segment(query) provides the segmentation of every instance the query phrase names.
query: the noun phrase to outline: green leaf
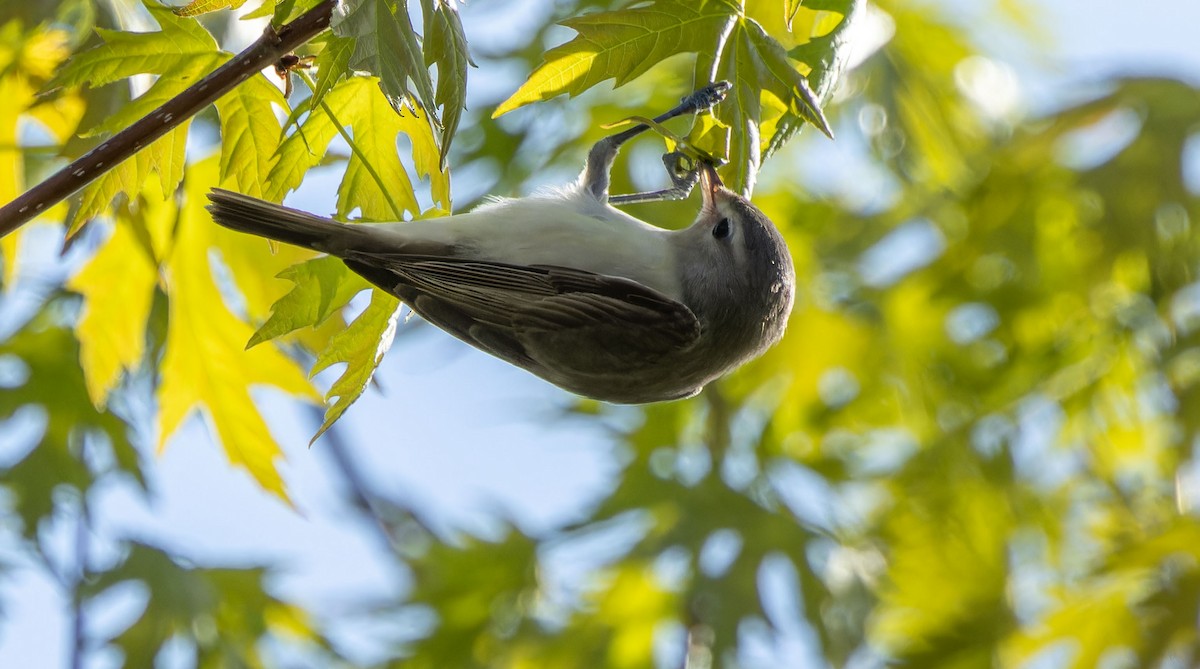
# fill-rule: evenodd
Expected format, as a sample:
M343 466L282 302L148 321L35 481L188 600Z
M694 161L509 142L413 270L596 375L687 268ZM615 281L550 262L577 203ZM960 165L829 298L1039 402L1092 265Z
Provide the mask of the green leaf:
M745 37L746 27L740 22L732 25L720 60L712 65L716 73L713 78L731 81L734 87L725 103L717 106L712 123L732 129L728 136L729 164L723 171L734 174L728 181L744 194L752 192L761 161L761 155L758 148L761 143L762 92L759 84L757 67L759 63L756 50ZM718 140L717 134L704 133L696 145L711 152L717 147L708 144ZM718 141L726 143L726 136L722 129Z
M146 339L146 328L159 275L158 264L138 238L134 227L165 229L173 223L173 212L164 207L138 206L135 215L144 219L135 223L126 214L119 218L109 239L77 274L67 281L67 287L85 298L75 329L80 345L80 363L83 369L88 393L94 405L102 410L123 373L136 369L143 361Z
M14 357L25 367L24 380L12 385L0 385L0 420L7 422L20 410L37 406L44 414L44 428L34 448L17 463L0 471L0 481L15 497L15 511L22 520L26 538L35 538L40 520L52 514L55 504L55 492L60 485L68 485L80 491L86 490L93 479L107 470L97 470L95 463L112 462L111 470L127 472L144 488L138 453L129 438L129 427L113 414L97 409L89 397L79 360L80 347L70 330L55 322L64 303L56 299L26 326L0 345L0 358ZM112 453L111 460L94 451L104 443L89 437L102 435Z
M465 104L468 66L474 66L469 54L466 38L458 11L451 0L421 0L425 25L424 62L426 67L437 65L438 75L435 103L441 107L441 130L439 135L440 155L439 165L444 168L451 141L457 129Z
M808 83L819 98L823 99L829 95L843 72L850 51L848 41L852 27L865 10L864 0L827 0L819 4L821 9L843 15L834 29L822 35L812 36L806 41L788 50L788 56L810 67L810 71L807 77Z
M120 195L131 197L140 191L152 175L157 177L163 198L169 197L181 181L186 163L186 151L187 133L191 123L190 119L100 176L82 191L80 208L74 209L68 235L73 234L88 220L107 211L114 198Z
M263 76L257 75L251 77L216 102L221 128L220 180L222 186L261 198L281 143L282 133L281 125L275 114L274 105L286 109L287 103L280 90Z
M394 221L400 216L397 207L416 216L420 210L411 181L399 158L396 136L402 132L417 134L428 130L428 124L410 116L401 116L394 111L372 83L374 78L353 77L328 96L335 118L353 127L353 150L338 190L338 215L345 218L357 207L362 219ZM343 105L344 112L335 110L340 95L354 96Z
M253 335L250 327L227 309L213 277L209 251L217 231L204 207L206 192L217 183L217 161L213 158L191 165L189 171L183 209L179 216L174 246L165 266L170 302L165 352L160 367L162 381L158 389L160 448L192 412L203 409L233 464L246 468L262 487L282 497L287 497L275 461L280 452L250 394L252 386L271 386L300 397L312 398L316 395L297 365L274 347L266 346L245 350L245 342Z
M394 114L372 77L353 77L340 82L326 95L325 102L340 125L351 127L354 141L359 151L351 155L338 194L338 214L344 217L356 208L361 210L363 218L373 220L396 220L389 201L395 201L401 208L415 216L421 211L411 181L400 161L397 150L397 135L402 132L409 136L414 150L414 161L420 173L431 175L434 198L449 208L449 175L438 169L438 154L429 125L420 119ZM289 136L280 147L279 158L268 177L267 198L279 201L289 191L299 186L307 170L319 163L333 137L337 134L337 126L323 107L312 111L295 133ZM364 164L364 158L388 189L386 193Z
M759 82L768 90L775 92L787 106L787 112L805 119L828 136L832 137L828 123L821 110L817 96L810 87L807 78L800 74L789 60L781 45L763 30L761 26L755 22L748 20L744 22L746 30L745 35L753 51Z
M515 93L495 110L495 117L531 102L546 99L565 92L573 96L611 77L618 87L646 73L653 65L680 53L697 53L694 78L698 83L725 79L735 84L731 97L714 109L715 120L702 120L693 135L693 145L716 155L725 148L724 133L713 132L715 126L735 128L730 146L730 184L748 194L752 190L764 150L774 146L775 136L761 137L764 126L775 127L782 115L805 119L829 136L830 130L816 96L780 44L736 4L725 0L710 0L686 3L681 0L660 0L649 5L623 10L589 14L562 22L579 33L575 39L546 53L544 62Z
M784 6L783 11L786 25L789 31L791 30L793 21L803 2L803 0L784 0Z
M347 367L331 387L326 396L327 408L323 424L311 440L315 442L364 392L386 351L390 348L395 332L399 310L399 304L395 297L373 288L370 304L344 331L334 336L325 350L320 353L311 371L312 376L335 364L346 363Z
M316 60L317 72L316 80L317 85L313 92L310 104L312 109L316 109L329 91L337 83L349 74L349 63L354 50L356 41L351 38L339 37L331 32L324 36L324 45Z
M806 78L817 99L826 100L840 79L850 55L849 40L851 28L865 10L865 2L861 0L828 0L820 5L829 5L824 9L841 14L843 18L834 29L824 35L813 37L788 51L789 57L808 66L810 70ZM789 141L802 126L801 116L790 109L777 123L776 130L771 134L763 155L764 161Z
M228 58L228 54L220 52L215 41L205 28L194 19L177 16L168 8L151 0L144 0L143 4L160 27L161 31L140 33L109 30L101 28L95 29L104 42L100 45L72 57L67 64L47 86L49 88L87 84L96 87L123 81L134 75L148 73L179 81L207 72Z
M350 69L368 71L379 77L379 84L389 104L398 112L415 111L410 84L415 88L420 107L430 114L435 124L435 95L431 78L424 64L420 40L412 26L405 4L392 0L345 0L336 9L331 23L335 36L356 38L355 50L350 60Z
M349 302L354 295L369 286L355 274L348 270L341 260L332 256L322 256L287 268L277 276L295 283L294 288L273 304L270 317L254 334L248 343L247 348L302 328L320 325Z
M294 621L304 619L293 607L268 593L266 583L270 574L265 568L214 568L183 564L162 549L140 543L132 543L120 565L97 575L85 588L86 600L96 600L117 585L131 583L142 583L148 598L137 619L111 641L123 654L123 666L153 667L164 646L173 641L186 640L173 655L196 667L252 667L269 666L269 648L278 621ZM297 626L289 625L287 631L294 632Z
M172 8L172 12L178 16L185 17L192 17L224 9L237 9L244 5L247 0L193 0L186 5L181 7ZM269 5L272 3L263 3Z
M493 118L535 101L545 100L566 92L572 97L612 77L618 87L643 74L654 65L675 55L714 49L730 23L738 18L738 7L723 1L705 0L694 2L679 0L664 0L645 7L609 12L599 12L565 20L561 24L579 32L574 40L546 52L544 61L518 90L495 110Z
M229 55L220 51L212 37L195 19L177 16L168 8L151 0L144 0L145 7L162 29L156 32L135 33L97 29L103 41L101 45L74 56L46 87L75 86L87 83L94 87L124 81L137 74L153 74L159 76L147 93L101 121L86 134L108 133L128 126L227 60ZM173 192L182 179L188 120L158 140L143 148L135 156L112 168L83 190L81 207L75 212L72 232L93 216L103 213L117 195L133 196L152 173L158 174L164 196Z

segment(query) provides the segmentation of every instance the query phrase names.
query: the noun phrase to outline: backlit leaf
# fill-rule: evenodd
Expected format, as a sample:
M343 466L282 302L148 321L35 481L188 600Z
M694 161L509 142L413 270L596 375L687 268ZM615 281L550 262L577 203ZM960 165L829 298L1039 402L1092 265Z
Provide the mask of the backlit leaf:
M220 176L222 187L262 198L267 179L276 158L281 141L281 126L274 113L274 106L287 109L287 103L279 89L262 76L252 76L228 94L217 101L216 106L221 123L221 142Z
M331 32L324 36L324 45L316 60L317 73L316 78L317 86L313 92L310 105L314 109L318 108L320 102L333 86L348 74L349 62L355 48L355 40L351 38L339 37Z
M224 9L237 9L244 5L247 0L192 0L188 4L181 7L172 8L173 13L182 17L192 17ZM264 4L271 5L271 1Z
M83 309L75 328L80 344L80 362L84 370L88 393L95 405L102 409L122 373L139 368L143 360L146 338L146 325L158 276L158 265L136 239L132 220L118 220L113 227L112 235L83 269L68 281L67 286L84 297ZM158 207L159 220L142 224L163 227L174 222L161 219L161 214L173 214L167 207ZM112 277L121 277L120 281L113 282Z
M170 9L152 0L145 0L145 6L162 30L153 32L135 33L97 29L104 42L100 45L74 56L50 83L48 87L88 85L95 87L123 81L137 74L156 74L158 78L146 93L104 120L91 130L95 133L109 133L128 126L227 60L229 55L219 50L211 35L193 18L176 16ZM175 190L183 174L187 131L191 120L183 123L158 140L140 150L135 156L112 168L83 190L82 205L76 212L72 232L90 218L104 212L116 195L133 196L152 173L157 174L165 197Z
M301 397L313 398L314 392L295 363L274 347L262 346L245 351L245 343L253 334L252 328L227 310L213 278L208 251L215 228L204 206L206 191L217 183L217 160L211 158L190 168L184 208L180 215L173 251L166 264L170 301L167 341L161 367L162 381L157 393L160 416L159 443L161 447L191 413L202 409L232 463L246 469L262 487L282 497L286 495L274 461L281 452L257 409L249 390L255 386L271 386Z
M332 256L322 256L287 268L278 277L295 283L293 289L272 305L270 317L255 333L247 344L248 348L302 328L320 325L349 302L354 295L368 287L364 280L351 272L340 259Z
M576 39L545 53L544 61L518 90L494 111L493 118L532 102L548 99L564 93L574 96L612 77L618 87L639 76L661 61L680 53L693 53L713 48L730 23L737 20L737 7L730 3L713 0L694 2L666 0L648 6L612 12L601 12L568 19L562 24L578 32Z
M337 84L325 98L325 103L341 125L351 129L355 144L362 155L352 153L338 193L338 213L344 217L357 208L364 218L375 220L397 220L392 203L414 216L421 212L412 184L397 154L397 135L403 132L411 139L414 150L414 161L419 171L431 175L434 199L449 208L449 175L438 168L438 153L428 124L410 115L397 115L386 102L371 77L353 77ZM311 112L296 132L288 137L279 148L279 157L268 178L267 198L279 201L289 191L297 187L308 169L319 163L333 137L338 134L337 127L324 108L320 107ZM379 177L378 182L371 170Z
M468 50L466 37L454 0L421 0L426 29L424 44L424 62L427 67L437 65L438 75L435 102L441 109L441 129L439 134L440 156L439 166L444 167L452 139L457 130L466 99L466 89L468 66L473 66Z
M431 114L436 108L435 96L432 80L424 64L421 45L408 14L407 5L396 0L346 0L335 9L332 24L334 35L356 39L355 48L349 64L351 69L369 72L379 77L379 84L389 104L399 113L416 113L415 107L411 102L413 94L409 86L415 89L420 108ZM436 123L436 116L429 119Z
M22 140L19 130L20 117L31 113L37 102L35 93L68 55L67 32L42 26L35 30L23 30L20 21L12 20L0 26L0 100L5 101L0 107L0 203L9 203L25 190L26 159L21 148ZM46 126L56 141L64 143L78 121L78 100L72 96L66 96L60 101L41 105ZM0 255L4 268L0 284L11 287L17 273L18 251L23 230L19 229L0 238ZM61 107L75 106L73 113ZM53 117L56 111L60 112L57 124ZM42 216L53 213L45 210Z
M327 407L323 424L313 437L313 441L320 437L364 392L394 337L399 311L399 302L392 296L377 289L372 289L370 304L344 331L333 336L326 349L319 354L310 374L314 375L336 364L346 363L346 367L325 396Z
M717 126L733 128L729 159L732 185L745 193L752 192L763 153L792 135L762 137L761 129L766 122L774 129L782 115L805 119L829 136L830 131L816 95L778 41L745 13L740 5L722 0L684 3L677 0L660 0L644 7L583 15L562 22L579 33L575 39L545 53L545 61L516 92L495 110L495 117L529 103L567 93L574 96L611 77L618 87L646 73L652 66L673 55L695 53L694 82L726 80L735 85L728 99L713 110ZM702 122L692 139L698 147L716 155L726 149L725 134L713 132L714 122Z

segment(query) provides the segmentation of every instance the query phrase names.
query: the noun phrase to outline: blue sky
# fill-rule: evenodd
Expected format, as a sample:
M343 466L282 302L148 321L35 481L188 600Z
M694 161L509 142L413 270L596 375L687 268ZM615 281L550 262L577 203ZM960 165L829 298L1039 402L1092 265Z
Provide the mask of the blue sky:
M515 519L524 530L538 532L567 521L605 490L618 471L603 431L582 419L560 417L572 398L550 385L466 346L432 328L406 324L378 374L384 393L368 392L338 426L362 468L377 489L417 504L435 527L487 534L497 530L496 513ZM312 411L268 392L259 397L288 458L283 470L298 508L295 512L262 493L243 473L230 469L200 420L192 420L154 464L157 497L150 509L128 490L116 486L100 495L97 511L103 535L148 537L202 563L269 562L288 566L277 587L284 595L321 610L335 610L360 596L404 588L404 577L380 558L372 534L350 524L323 444L306 446L319 421ZM1200 54L1194 34L1200 23L1200 3L1190 0L1159 0L1136 7L1110 0L1044 0L1036 3L1054 57L1052 62L1016 62L1028 106L1035 110L1063 103L1063 83L1083 83L1109 73L1172 74L1200 84ZM0 667L64 667L66 657L67 607L55 586L7 546L0 546L0 560L18 565L0 583ZM498 15L539 16L546 3L528 0L498 10L495 3L471 2L462 10L469 39L508 39L528 31L497 30ZM328 212L333 174L306 183L305 192L289 202ZM98 623L117 629L137 611L135 596L99 615ZM472 95L513 78L472 71ZM965 0L943 0L967 19L979 4ZM346 633L364 653L371 650L370 637L347 626ZM456 189L471 190L459 180Z

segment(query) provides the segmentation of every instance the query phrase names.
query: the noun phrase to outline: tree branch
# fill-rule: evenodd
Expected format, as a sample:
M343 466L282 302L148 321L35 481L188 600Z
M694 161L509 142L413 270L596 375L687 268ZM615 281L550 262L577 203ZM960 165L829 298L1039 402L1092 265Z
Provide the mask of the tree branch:
M49 207L68 197L197 113L254 74L271 65L281 57L305 43L328 27L336 0L326 0L292 22L279 28L268 26L261 37L235 57L143 118L71 163L0 209L0 238L11 233Z

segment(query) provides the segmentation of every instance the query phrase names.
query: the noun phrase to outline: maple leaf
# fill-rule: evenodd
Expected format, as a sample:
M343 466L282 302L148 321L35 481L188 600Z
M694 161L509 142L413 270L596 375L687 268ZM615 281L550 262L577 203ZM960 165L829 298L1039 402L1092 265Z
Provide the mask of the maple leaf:
M384 355L390 347L394 336L399 312L399 302L395 297L377 289L372 289L371 300L367 308L343 331L333 336L326 349L319 354L310 374L314 375L337 363L347 363L346 367L325 396L327 407L323 423L311 440L315 442L364 392Z
M254 334L247 344L248 348L269 340L295 331L303 327L318 326L347 304L354 295L369 287L365 281L350 271L339 258L331 256L322 256L289 267L277 276L292 282L295 287L272 305L270 317Z
M399 301L387 294L372 288L371 301L367 308L346 327L332 333L324 342L310 373L310 377L336 364L345 363L346 367L325 396L327 406L324 422L311 441L320 437L364 392L394 337ZM357 294L372 287L346 267L339 258L324 255L287 268L278 276L293 282L293 289L273 304L271 316L250 339L247 348L256 346L268 340L305 328L316 328L327 322Z
M224 9L237 9L244 5L247 0L194 0L181 7L172 8L172 12L178 16L185 17L192 17ZM274 3L264 3L271 6Z
M220 180L223 187L262 198L264 185L276 158L281 141L282 129L272 107L287 108L287 103L281 91L260 74L251 77L215 103L221 126Z
M67 282L67 287L84 297L83 307L75 328L80 344L80 360L89 396L95 406L102 409L123 373L137 368L142 363L146 341L146 326L158 277L158 265L135 237L135 225L124 212L115 225L111 236L83 268ZM137 207L143 229L152 226L164 231L171 223L171 212L161 207ZM119 275L120 281L111 281Z
M349 63L355 47L355 39L339 37L330 32L322 36L323 48L316 56L316 86L313 90L310 105L314 109L318 108L325 95L343 78L349 74Z
M84 136L112 132L128 126L227 60L231 56L221 51L208 31L193 18L177 16L171 9L151 0L144 0L143 4L162 30L154 32L138 33L96 29L103 41L100 45L74 56L49 84L48 88L77 86L85 84L96 87L124 81L136 74L153 74L159 76L148 91L90 129ZM70 230L75 231L87 219L104 212L116 195L134 196L151 174L157 174L164 197L175 190L183 176L187 132L190 125L189 119L159 139L140 150L133 159L124 161L102 175L83 190L81 207L76 211Z
M774 128L778 117L786 113L805 119L827 135L831 133L815 94L785 49L736 3L726 0L702 0L694 3L681 0L659 0L643 7L583 15L562 22L579 34L574 39L545 53L544 61L518 90L495 110L495 117L524 105L565 93L574 96L610 78L619 87L646 73L652 66L677 54L697 53L694 78L698 83L727 79L735 84L731 98L714 109L715 120L699 124L692 140L701 149L719 154L726 149L723 128L734 128L729 149L733 184L747 193L752 189L761 157L775 137L761 137L760 128L768 122Z
M369 72L379 77L379 85L389 103L397 112L412 111L410 82L423 109L429 111L435 109L435 95L431 78L425 66L420 41L411 23L405 3L399 3L395 0L345 0L335 9L331 24L334 35L345 38L355 38L355 46L349 65L351 69Z
M469 55L466 38L459 14L452 0L421 0L426 33L424 44L424 63L427 68L436 65L438 74L435 102L441 109L441 130L439 134L440 154L440 165L444 167L449 148L465 107L467 75L468 66L475 66Z
M278 160L268 177L266 197L277 201L300 184L307 170L319 163L340 126L351 126L356 151L351 155L338 194L337 214L345 216L358 207L363 218L377 220L397 220L391 204L416 216L421 212L412 184L398 156L396 142L398 133L404 133L412 142L414 162L420 176L429 176L434 200L444 209L449 210L449 175L439 167L439 155L429 125L420 119L395 114L382 95L374 77L353 77L340 82L325 96L324 105L314 108L298 129L280 145Z
M543 62L520 88L493 112L496 117L534 101L549 99L565 92L573 97L611 77L619 87L643 74L656 64L677 54L698 52L714 48L717 38L728 30L727 26L737 18L738 7L731 4L709 0L697 2L666 0L648 6L609 12L598 12L565 20L561 24L578 32L578 37L547 52Z
M315 392L295 363L274 347L265 346L244 350L253 329L228 310L212 277L208 250L213 244L215 227L203 205L206 191L217 183L217 160L209 159L190 166L183 207L179 215L174 246L165 266L170 297L168 326L164 356L160 368L162 381L157 394L160 411L160 448L194 410L203 409L232 462L247 469L262 487L285 498L284 486L273 461L281 452L257 410L250 393L251 386L271 386L298 396L315 399Z
M69 54L67 33L61 30L42 28L26 32L19 21L13 20L0 27L0 100L5 101L0 107L0 203L12 202L24 189L25 163L19 125L22 116L35 116L59 143L64 143L77 124L82 111L76 96L64 96L53 103L41 105L42 114L36 114L37 105L36 90L45 81L51 77L55 69ZM4 260L3 285L11 285L16 276L18 250L23 231L19 229L0 239L0 256ZM61 209L55 207L41 214L61 213ZM62 113L60 118L52 118L56 108Z

